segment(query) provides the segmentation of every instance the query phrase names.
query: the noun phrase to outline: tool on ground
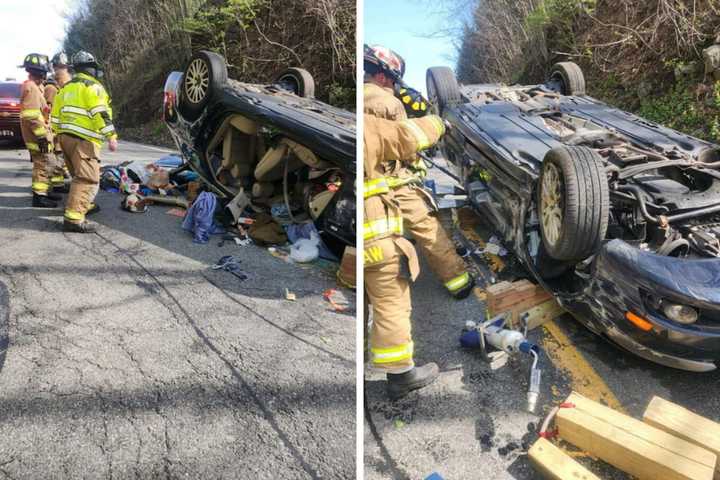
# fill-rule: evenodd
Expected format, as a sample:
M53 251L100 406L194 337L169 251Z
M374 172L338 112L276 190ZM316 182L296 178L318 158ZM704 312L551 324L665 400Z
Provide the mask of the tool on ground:
M531 356L533 360L530 370L529 388L527 394L527 410L531 413L535 412L539 395L541 379L541 371L538 367L540 348L527 340L527 313L521 320L525 326L524 332L505 328L507 312L483 322L478 324L472 321L467 322L460 338L461 346L469 348L479 348L483 359L488 362L493 370L501 367L506 364L509 356L519 353L523 353Z

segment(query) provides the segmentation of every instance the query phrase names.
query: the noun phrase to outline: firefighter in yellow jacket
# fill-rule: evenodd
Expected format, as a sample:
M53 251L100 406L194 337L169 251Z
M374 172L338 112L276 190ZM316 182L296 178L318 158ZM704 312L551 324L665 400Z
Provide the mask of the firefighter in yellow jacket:
M448 292L457 299L467 298L474 285L474 278L466 269L465 263L457 253L454 244L440 223L436 215L436 207L430 194L423 188L422 181L423 173L418 175L417 171L423 172L425 168L423 161L413 152L410 159L394 158L384 164L385 178L393 192L394 199L399 204L406 227L422 253L426 257L431 268L440 278ZM410 94L407 88L399 86L405 69L404 60L393 51L384 47L366 45L364 51L365 84L364 89L364 113L391 120L403 120L408 118L403 101L405 101L409 111L417 111L416 117L427 112L427 106L422 99ZM395 96L395 87L402 100Z
M45 88L44 95L49 107L51 108L55 97L60 89L71 80L71 76L69 72L69 61L67 55L63 52L59 52L53 56L51 63L54 74L52 79L48 79ZM58 137L54 136L53 147L54 159L51 155L51 161L54 161L50 172L51 178L51 183L55 191L61 191L64 193L69 193L65 184L65 178L69 177L69 170L65 164L64 156L63 156Z
M102 77L102 71L98 63L90 53L83 51L74 54L71 62L76 74L58 93L54 102L51 117L52 128L59 135L59 141L72 177L70 192L66 205L64 219L64 231L87 233L95 231L95 226L86 220L86 215L100 209L93 203L99 187L99 155L103 142L107 141L111 151L117 150L117 136L112 120L112 111L108 94L98 79Z
M413 245L403 237L403 224L402 213L394 198L396 191L388 184L384 166L387 160L401 158L406 159L423 149L436 143L445 130L442 120L433 115L422 118L396 122L382 119L366 114L364 118L364 273L365 291L372 306L373 320L369 341L371 365L386 372L388 396L393 399L399 398L414 390L426 386L437 378L439 370L435 362L418 367L414 365L410 318L411 306L408 275L413 281L420 269Z
M23 139L33 161L32 176L33 208L56 208L59 197L52 193L48 169L49 157L49 146L52 142L51 133L46 123L47 104L43 95L43 83L49 70L48 59L43 55L33 53L26 56L22 66L28 73L29 79L22 84L20 101L21 105L21 128Z

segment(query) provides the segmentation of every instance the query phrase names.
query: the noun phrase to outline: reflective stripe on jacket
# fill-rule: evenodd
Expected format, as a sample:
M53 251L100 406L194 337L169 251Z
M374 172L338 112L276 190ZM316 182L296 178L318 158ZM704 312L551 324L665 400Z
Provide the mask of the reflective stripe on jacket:
M112 111L109 97L104 87L95 78L83 73L78 74L61 89L55 98L52 109L51 120L53 131L57 133L69 133L94 143L99 146L107 139L116 138L117 136L112 119Z
M365 113L364 158L364 242L366 246L377 240L390 236L403 234L403 223L400 210L392 200L392 183L383 174L383 162L390 158L412 158L412 153L417 153L422 145L436 143L445 131L444 125L439 117L431 116L397 122L381 119Z

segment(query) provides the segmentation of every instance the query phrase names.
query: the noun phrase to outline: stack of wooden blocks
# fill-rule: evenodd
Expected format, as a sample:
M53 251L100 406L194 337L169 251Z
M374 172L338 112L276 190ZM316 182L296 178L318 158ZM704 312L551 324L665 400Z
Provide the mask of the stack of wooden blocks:
M623 414L573 392L564 403L569 408L560 408L555 419L558 437L640 480L720 480L720 472L717 463L717 457L720 453L720 424L698 415L680 406L655 396L648 406L641 421ZM541 437L529 451L529 456L535 467L545 478L560 480L595 480L599 478L562 451L547 439Z
M489 318L508 312L507 320L509 328L522 329L521 319L526 313L528 320L528 328L532 329L562 314L564 311L551 294L538 285L534 284L527 280L519 280L512 283L505 281L489 286L486 291L486 305Z

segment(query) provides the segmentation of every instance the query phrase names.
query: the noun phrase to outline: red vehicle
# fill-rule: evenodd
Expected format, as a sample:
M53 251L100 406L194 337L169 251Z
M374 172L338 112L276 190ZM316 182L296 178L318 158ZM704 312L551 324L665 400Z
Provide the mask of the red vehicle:
M0 143L23 144L20 123L20 105L21 83L17 82L0 82Z

